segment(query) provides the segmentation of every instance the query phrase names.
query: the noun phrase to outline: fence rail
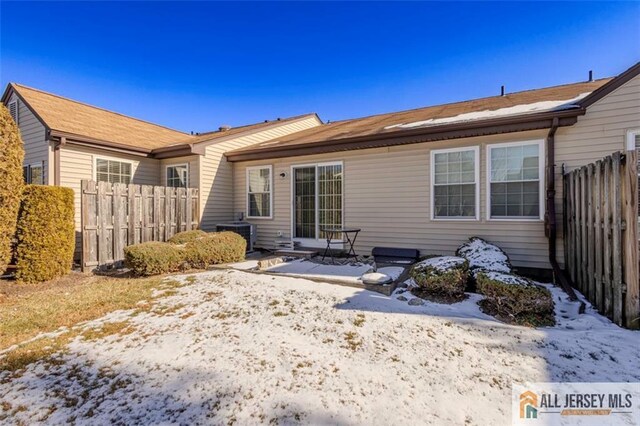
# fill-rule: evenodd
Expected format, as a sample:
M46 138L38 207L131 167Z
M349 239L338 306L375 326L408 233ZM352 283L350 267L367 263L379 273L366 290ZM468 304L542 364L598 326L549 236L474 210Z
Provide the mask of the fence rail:
M179 188L128 184L112 184L108 182L96 182L83 179L81 186L82 271L86 271L117 266L121 266L124 256L124 248L129 245L150 241L165 241L176 233L197 228L199 219L198 190L193 188Z
M576 286L598 310L619 325L629 328L640 328L640 286L638 268L638 167L636 150L624 153L618 152L594 163L584 166L564 175L565 266Z

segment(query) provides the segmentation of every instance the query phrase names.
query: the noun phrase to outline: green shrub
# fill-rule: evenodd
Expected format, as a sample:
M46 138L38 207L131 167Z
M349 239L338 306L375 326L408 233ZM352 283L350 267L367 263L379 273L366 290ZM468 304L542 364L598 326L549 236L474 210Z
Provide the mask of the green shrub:
M169 243L159 242L147 242L129 246L124 249L126 267L130 268L133 274L139 276L148 276L178 271L184 268L184 251L176 246Z
M171 237L168 242L173 244L180 245L185 244L189 242L203 237L209 234L205 231L199 230L192 230L190 231L186 231L178 233Z
M469 276L468 263L465 259L459 257L449 256L443 256L426 259L416 264L411 271L411 275L414 281L421 289L430 293L451 296L463 296Z
M0 109L0 169L2 173L2 179L0 179L0 275L4 272L11 259L12 249L12 244L16 230L17 220L24 183L22 168L24 155L23 144L16 124L5 106L1 104Z
M24 191L18 220L16 236L17 241L16 250L16 280L23 282L41 282L65 275L71 271L75 246L74 205L74 193L70 188L35 185L27 185Z
M478 292L486 296L485 305L492 314L505 321L529 326L548 325L554 325L554 303L550 292L542 286L533 283L526 278L511 274L497 272L481 271L476 277Z
M204 237L187 243L185 247L185 260L194 268L204 269L211 265L240 261L245 258L246 248L246 240L238 234L230 231L211 233Z

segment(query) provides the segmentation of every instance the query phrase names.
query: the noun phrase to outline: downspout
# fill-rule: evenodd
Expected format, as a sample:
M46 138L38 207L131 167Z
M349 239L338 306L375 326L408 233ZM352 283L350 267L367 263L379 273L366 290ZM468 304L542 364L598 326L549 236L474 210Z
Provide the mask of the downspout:
M61 169L60 152L61 148L65 146L66 142L66 137L60 137L60 140L55 144L54 149L54 186L60 186L61 176L61 172L60 167Z
M559 126L559 121L556 116L553 121L547 137L547 153L546 200L545 227L545 233L548 239L548 245L549 259L553 272L555 280L569 296L570 300L577 300L571 280L557 262L557 252L556 247L557 231L555 201L555 135L556 131Z

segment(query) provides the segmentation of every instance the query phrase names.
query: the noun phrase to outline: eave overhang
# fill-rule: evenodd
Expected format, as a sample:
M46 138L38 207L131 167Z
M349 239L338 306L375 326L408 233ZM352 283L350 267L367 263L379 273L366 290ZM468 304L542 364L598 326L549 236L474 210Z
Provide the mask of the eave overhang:
M224 154L228 161L233 162L290 157L296 156L395 146L498 134L551 128L554 118L558 119L559 126L569 126L577 123L577 117L585 114L586 110L582 108L571 109L489 119L480 121L464 122L370 135L354 137L303 143L298 145L288 145L232 151Z

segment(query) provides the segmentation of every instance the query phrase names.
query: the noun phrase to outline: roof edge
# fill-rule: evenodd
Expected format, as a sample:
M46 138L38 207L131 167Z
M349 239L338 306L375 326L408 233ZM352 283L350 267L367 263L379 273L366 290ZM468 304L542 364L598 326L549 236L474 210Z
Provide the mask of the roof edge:
M61 99L70 102L87 107L99 110L143 123L181 134L183 136L187 137L191 136L189 133L143 119L101 107L53 93L41 89L35 88L17 83L9 83L14 87L15 92L19 94L19 88L22 87L28 90L32 90L43 94Z
M321 125L323 123L318 114L314 112L301 115L273 121L258 130L254 130L248 129L244 131L230 135L193 143L195 144L192 145L205 147L214 144L220 143L240 137L266 130L281 126L281 125L288 124L303 120L311 117L315 117ZM212 135L218 133L213 131ZM259 125L263 123L255 123ZM247 125L248 127L253 125Z
M44 120L40 115L25 99L16 88L15 83L9 82L0 100L4 105L13 91L23 103L28 107L31 112L36 118L45 128L45 134L48 135L51 129L50 127Z
M615 77L613 79L597 89L577 103L579 105L583 108L587 108L596 102L620 87L635 77L640 74L640 62L638 62Z
M502 117L478 121L448 124L424 128L339 139L335 139L295 145L235 150L223 153L229 162L247 161L259 159L278 158L319 153L324 152L341 151L420 143L437 140L452 139L549 128L554 118L560 119L560 126L568 126L576 123L577 117L585 114L586 110L582 108L567 110L546 112L508 117Z

